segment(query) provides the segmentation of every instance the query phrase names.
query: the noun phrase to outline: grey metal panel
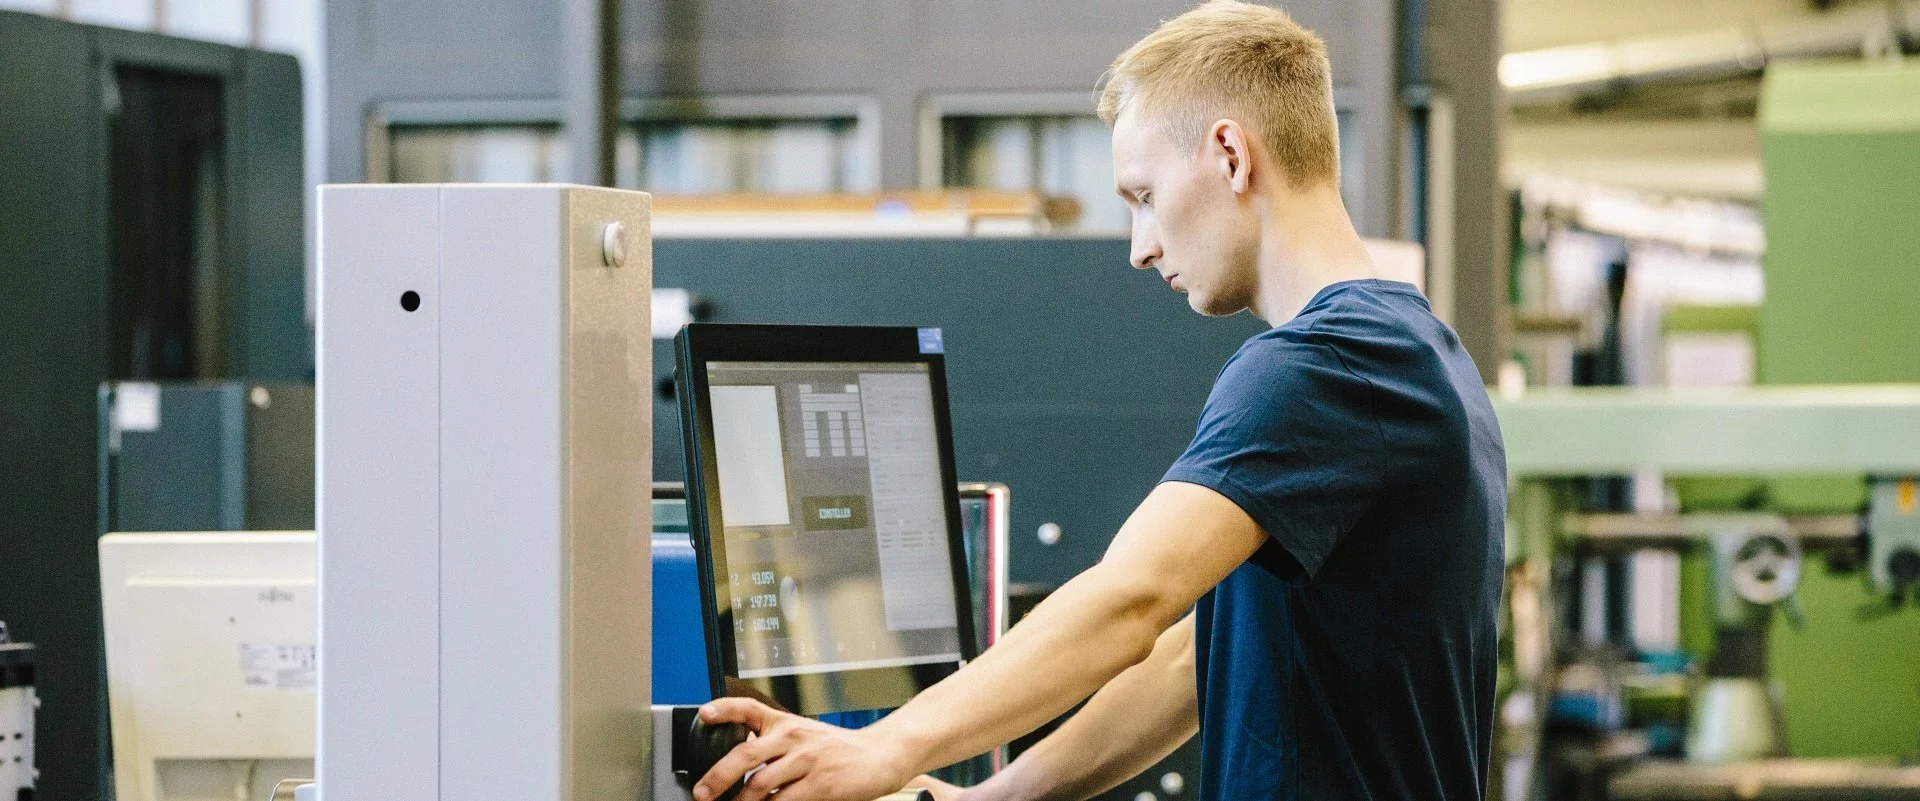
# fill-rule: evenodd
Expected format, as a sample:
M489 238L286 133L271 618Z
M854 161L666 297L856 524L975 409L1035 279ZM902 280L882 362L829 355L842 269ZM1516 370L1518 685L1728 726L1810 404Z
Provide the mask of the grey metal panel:
M229 297L229 374L267 381L312 381L314 348L305 313L304 126L300 66L292 55L254 51L235 51L237 80L228 82L236 123L230 147L233 191L244 200L227 211L235 233L227 274L237 283Z
M102 389L100 414L103 508L107 510L100 531L306 530L314 528L314 394L312 385L223 382L202 384L160 384L160 424L155 430L110 432L112 385Z
M1515 476L1627 474L1640 469L1659 469L1671 474L1726 475L1817 473L1920 476L1920 385L1763 387L1740 390L1626 390L1610 389L1535 391L1516 399L1494 400L1506 445L1509 473Z
M1192 438L1200 409L1218 370L1244 340L1265 327L1255 318L1203 319L1155 277L1129 268L1125 241L1115 239L711 240L662 239L654 242L655 286L688 288L711 304L713 322L876 324L935 326L944 328L958 472L966 480L1004 481L1012 489L1012 581L1060 583L1099 559L1115 531ZM681 479L679 416L665 400L655 399L655 475L662 481ZM1040 546L1033 533L1042 522L1059 522L1066 534L1058 546ZM659 342L655 351L656 374L665 380L674 365L670 343Z
M16 639L37 643L40 666L36 684L43 703L38 722L39 798L45 801L80 801L94 797L100 784L102 709L96 671L100 654L98 576L92 534L95 524L94 391L106 368L106 352L96 344L105 326L103 240L89 219L101 205L100 187L87 179L100 142L90 126L97 113L94 85L72 77L92 74L85 29L26 14L0 12L0 136L0 304L0 450L0 596L0 613Z
M315 528L315 475L314 470L315 424L314 387L309 384L266 384L249 388L246 434L246 528L250 530L307 530Z
M210 385L162 385L159 389L159 425L150 431L119 431L117 449L110 445L107 472L111 505L103 522L103 532L236 530L245 526L245 395L242 384L225 383ZM102 411L111 415L109 404Z
M124 64L221 78L226 112L224 227L221 264L226 327L224 374L275 380L308 380L312 375L311 334L305 322L304 275L304 151L301 79L297 59L290 55L241 50L217 44L107 28L92 28L99 61L108 68Z
M324 6L328 103L327 161L330 179L337 182L364 181L366 173L363 125L374 102L385 100L487 98L560 98L559 3L525 3L508 0L424 0L404 2L385 0L327 0Z

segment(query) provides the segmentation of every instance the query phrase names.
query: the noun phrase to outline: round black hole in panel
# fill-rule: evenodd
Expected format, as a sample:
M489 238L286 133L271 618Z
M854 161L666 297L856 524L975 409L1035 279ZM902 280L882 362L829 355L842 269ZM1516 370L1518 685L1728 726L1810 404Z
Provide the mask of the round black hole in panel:
M412 312L418 309L420 304L420 297L418 293L409 289L403 293L400 300L402 308L408 312Z

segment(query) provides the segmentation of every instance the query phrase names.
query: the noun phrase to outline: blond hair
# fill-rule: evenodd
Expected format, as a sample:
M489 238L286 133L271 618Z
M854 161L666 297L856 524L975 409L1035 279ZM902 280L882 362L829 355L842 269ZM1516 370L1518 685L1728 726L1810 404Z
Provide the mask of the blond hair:
M1338 143L1329 64L1323 40L1278 9L1234 0L1214 0L1169 20L1121 54L1104 77L1096 110L1109 127L1127 109L1132 107L1184 149L1195 148L1211 123L1224 117L1234 118L1257 133L1296 189L1338 180Z

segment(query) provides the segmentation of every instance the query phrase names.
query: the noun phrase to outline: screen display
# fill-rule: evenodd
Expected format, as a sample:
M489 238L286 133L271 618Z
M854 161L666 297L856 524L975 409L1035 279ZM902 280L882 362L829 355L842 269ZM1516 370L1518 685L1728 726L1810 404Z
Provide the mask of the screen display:
M721 537L727 584L716 605L730 614L738 679L761 680L955 663L963 658L932 377L925 363L715 362L706 363L720 504Z

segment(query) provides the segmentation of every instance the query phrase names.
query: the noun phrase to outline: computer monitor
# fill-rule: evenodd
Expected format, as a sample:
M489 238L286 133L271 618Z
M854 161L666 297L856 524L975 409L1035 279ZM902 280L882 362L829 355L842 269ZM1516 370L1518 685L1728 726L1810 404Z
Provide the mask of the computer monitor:
M212 801L268 797L280 779L313 777L316 671L315 538L313 532L223 532L109 533L98 542L116 794L121 801Z
M721 681L719 671L710 669L702 611L700 571L690 540L684 486L677 482L655 482L652 489L653 620L651 630L654 659L652 674L654 704L693 706L712 700L712 686ZM1005 484L964 482L958 487L977 650L984 650L1006 631L1009 606L1007 571L1009 491Z
M759 696L802 715L896 707L951 673L976 653L946 393L942 344L939 329L693 324L676 337L677 377L687 451L689 526L701 573L704 623L712 628L710 660L720 668L715 694Z

